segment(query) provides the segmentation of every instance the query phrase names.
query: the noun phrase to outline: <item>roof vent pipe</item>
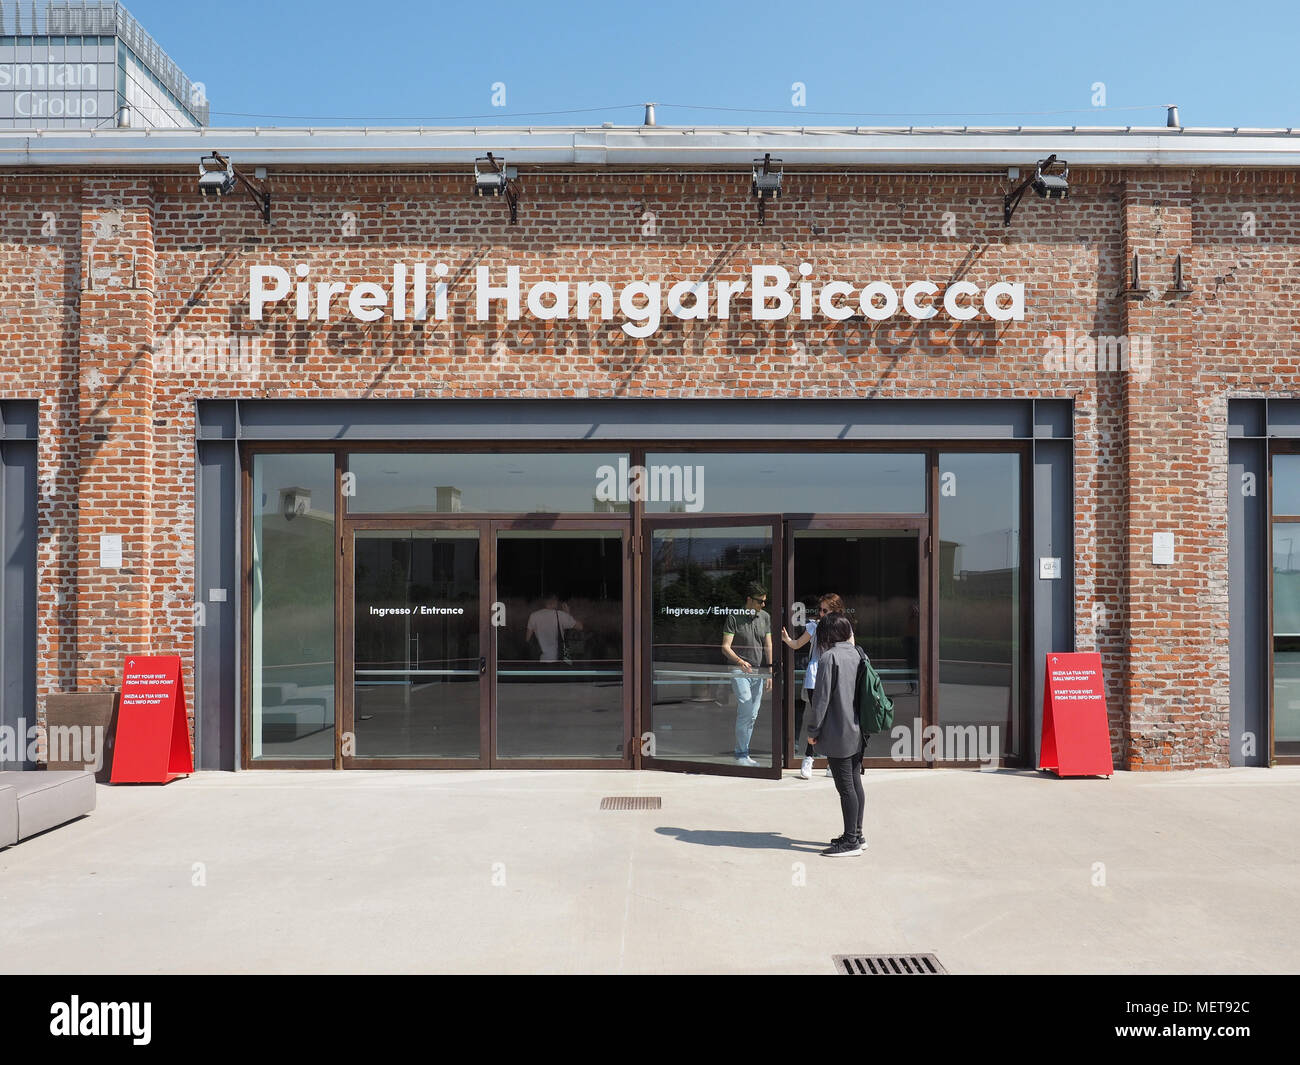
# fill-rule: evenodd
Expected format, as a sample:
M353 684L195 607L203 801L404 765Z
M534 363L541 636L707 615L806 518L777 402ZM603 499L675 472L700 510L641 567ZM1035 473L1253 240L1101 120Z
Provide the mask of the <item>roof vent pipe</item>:
M1166 124L1168 128L1181 128L1179 113L1177 105L1168 105L1167 110L1167 122Z
M656 124L655 103L649 102L645 104L645 112L643 125L649 127L654 127Z

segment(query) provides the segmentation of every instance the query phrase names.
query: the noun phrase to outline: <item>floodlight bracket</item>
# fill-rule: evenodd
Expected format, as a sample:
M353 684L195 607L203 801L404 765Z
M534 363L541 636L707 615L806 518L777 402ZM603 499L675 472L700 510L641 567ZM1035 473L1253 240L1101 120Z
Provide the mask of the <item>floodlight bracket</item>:
M781 197L783 174L781 159L773 159L770 152L761 159L755 159L751 183L751 193L758 199L758 223L764 226L766 218L766 204L768 199Z

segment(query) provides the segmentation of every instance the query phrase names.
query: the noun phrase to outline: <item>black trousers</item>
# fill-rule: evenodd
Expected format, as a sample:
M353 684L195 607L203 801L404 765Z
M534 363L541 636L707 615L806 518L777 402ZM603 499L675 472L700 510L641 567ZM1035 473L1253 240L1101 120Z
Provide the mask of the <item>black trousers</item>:
M803 689L803 698L796 697L795 704L795 726L794 735L796 743L802 732L804 713L808 706L811 693L810 689ZM817 757L814 747L805 740L805 748L802 757Z
M865 807L865 796L862 781L862 760L865 748L860 747L857 755L847 758L828 758L828 762L841 803L845 835L851 837L861 837Z

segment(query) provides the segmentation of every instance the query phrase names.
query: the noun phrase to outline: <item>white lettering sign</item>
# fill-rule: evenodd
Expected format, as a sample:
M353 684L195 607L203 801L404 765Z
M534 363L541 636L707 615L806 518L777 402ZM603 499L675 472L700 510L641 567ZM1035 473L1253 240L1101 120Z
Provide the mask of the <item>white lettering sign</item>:
M928 279L901 284L883 280L860 282L837 279L795 281L784 265L753 265L746 280L689 279L668 284L658 279L640 278L624 282L539 280L525 287L519 265L507 265L504 275L483 264L475 268L474 307L476 321L485 322L502 313L507 321L518 321L525 313L540 321L622 317L621 329L631 337L644 338L657 333L666 319L687 320L731 319L732 307L748 305L750 319L760 322L780 322L793 316L844 321L855 316L878 322L902 313L915 320L929 320L942 312L959 321L969 321L982 314L996 322L1024 320L1026 311L1024 283L997 281L984 290L970 281L959 281L943 287ZM429 271L426 263L394 263L388 283L365 280L354 283L314 276L311 264L299 262L291 267L260 263L249 266L249 318L262 322L268 309L283 303L296 320L327 322L344 311L358 321L372 322L389 315L396 321L429 318ZM432 318L445 322L450 315L446 281L435 282ZM440 280L450 273L447 263L434 264L432 275ZM812 266L803 262L798 271L801 278L810 278Z

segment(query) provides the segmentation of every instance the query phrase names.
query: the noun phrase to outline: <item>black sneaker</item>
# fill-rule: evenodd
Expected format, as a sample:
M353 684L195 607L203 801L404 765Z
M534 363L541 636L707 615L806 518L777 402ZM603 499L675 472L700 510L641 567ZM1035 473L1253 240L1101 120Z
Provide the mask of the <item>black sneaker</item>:
M833 857L842 856L850 856L861 855L862 851L861 846L856 839L851 840L843 840L820 852L824 856L829 856Z

